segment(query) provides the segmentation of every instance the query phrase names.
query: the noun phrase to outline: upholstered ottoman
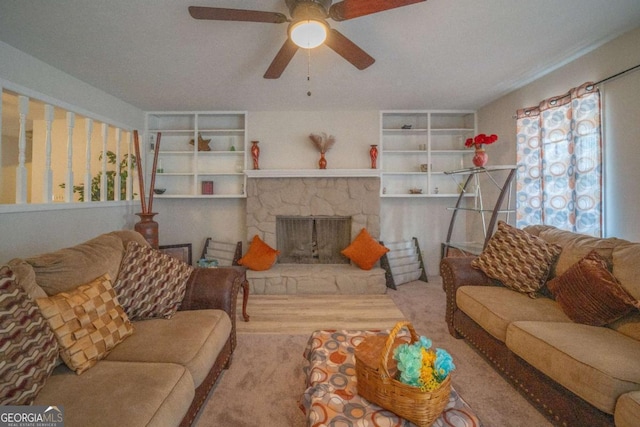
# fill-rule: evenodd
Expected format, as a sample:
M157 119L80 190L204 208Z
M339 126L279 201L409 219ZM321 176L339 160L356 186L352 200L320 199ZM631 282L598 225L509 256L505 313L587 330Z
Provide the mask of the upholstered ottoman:
M407 427L413 424L382 408L369 402L357 394L357 382L355 368L355 348L366 336L377 335L388 335L389 331L341 331L324 330L315 332L310 336L303 355L309 363L304 367L307 379L306 389L300 401L300 406L307 416L307 426L341 425ZM469 406L452 387L450 400L441 416L434 422L433 426L473 427L482 425ZM397 336L401 337L407 331L403 331Z

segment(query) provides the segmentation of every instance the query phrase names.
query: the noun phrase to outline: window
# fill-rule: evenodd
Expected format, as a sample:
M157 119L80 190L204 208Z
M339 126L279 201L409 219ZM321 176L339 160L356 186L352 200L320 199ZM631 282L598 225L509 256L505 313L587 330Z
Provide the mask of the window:
M551 225L561 229L600 237L602 233L602 163L600 94L593 84L587 82L563 95L542 101L539 106L520 110L517 114L517 216L516 225L520 227L539 224Z

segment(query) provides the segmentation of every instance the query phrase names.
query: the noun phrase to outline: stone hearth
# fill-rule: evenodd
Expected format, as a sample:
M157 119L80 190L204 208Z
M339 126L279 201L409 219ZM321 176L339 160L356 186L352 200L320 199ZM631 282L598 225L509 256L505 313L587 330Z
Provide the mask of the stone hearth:
M278 264L266 271L247 271L247 278L250 284L250 294L382 294L386 293L385 271L381 268L374 268L370 270L362 270L355 266L347 264Z

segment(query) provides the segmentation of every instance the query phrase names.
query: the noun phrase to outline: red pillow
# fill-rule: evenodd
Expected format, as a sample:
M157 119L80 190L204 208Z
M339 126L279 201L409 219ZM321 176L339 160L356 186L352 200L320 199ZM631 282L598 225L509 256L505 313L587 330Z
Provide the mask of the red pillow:
M259 271L268 270L275 264L277 257L280 253L280 251L273 249L263 241L256 235L255 235L251 243L248 252L237 262L240 264L252 270Z
M364 270L371 270L375 264L389 249L382 245L372 238L366 229L362 227L362 229L356 238L348 247L340 252Z

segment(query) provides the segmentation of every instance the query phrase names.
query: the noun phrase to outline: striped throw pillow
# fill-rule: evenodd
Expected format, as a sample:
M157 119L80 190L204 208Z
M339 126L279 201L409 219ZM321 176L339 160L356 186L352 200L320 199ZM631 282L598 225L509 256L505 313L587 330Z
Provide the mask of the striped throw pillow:
M480 256L472 261L472 266L483 271L489 277L499 281L505 286L513 290L528 294L533 298L540 288L545 285L547 278L554 263L563 249L558 245L553 244L519 229L513 227L503 221L499 221L497 231L491 238Z
M7 267L1 267L0 272L0 328L2 332L0 336L0 405L27 405L31 404L42 388L56 365L59 349L54 334L32 298L16 283L14 273Z
M128 243L120 268L117 280L114 286L119 299L127 314L131 320L140 320L150 318L171 318L178 309L185 295L187 282L194 268L175 258L147 246L142 246L133 241Z

